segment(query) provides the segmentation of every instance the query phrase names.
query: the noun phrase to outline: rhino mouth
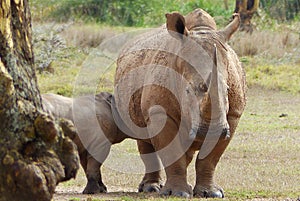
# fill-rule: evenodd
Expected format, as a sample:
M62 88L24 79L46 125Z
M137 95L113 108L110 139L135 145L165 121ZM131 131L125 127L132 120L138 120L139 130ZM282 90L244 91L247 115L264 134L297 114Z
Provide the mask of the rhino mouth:
M212 139L216 139L216 137L220 137L217 139L226 140L230 139L230 129L228 124L216 124L212 123L210 124L201 124L200 126L194 127L191 129L190 133L190 137L196 138L194 139L197 141L202 141L206 138L210 139L209 138L211 137Z

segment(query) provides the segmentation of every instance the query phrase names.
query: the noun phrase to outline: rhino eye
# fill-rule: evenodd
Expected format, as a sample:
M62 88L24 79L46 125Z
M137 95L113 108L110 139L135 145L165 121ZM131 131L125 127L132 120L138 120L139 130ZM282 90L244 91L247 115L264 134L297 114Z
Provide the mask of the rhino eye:
M226 83L226 95L228 95L230 88Z
M200 83L199 86L200 91L202 91L206 92L208 89L207 85L204 83Z
M208 91L208 88L206 84L204 83L200 83L199 85L194 87L194 91L196 96L201 96L206 92Z

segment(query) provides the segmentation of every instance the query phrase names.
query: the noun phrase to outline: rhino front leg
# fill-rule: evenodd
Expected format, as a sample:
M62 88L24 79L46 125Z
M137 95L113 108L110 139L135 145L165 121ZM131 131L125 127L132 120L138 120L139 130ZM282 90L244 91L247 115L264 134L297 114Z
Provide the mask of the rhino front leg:
M215 147L209 155L205 158L201 160L201 159L197 158L196 163L196 184L194 188L194 194L195 196L206 197L216 197L223 198L224 196L224 192L222 188L214 184L213 177L213 173L214 175L215 168L221 156L225 150L229 143L233 137L238 123L239 118L242 114L237 112L233 114L235 115L228 115L228 121L230 129L230 138L226 140L222 139L221 138Z
M224 198L224 192L222 188L214 184L213 178L214 174L215 168L221 156L225 150L230 140L231 139L225 140L221 139L217 144L210 154L205 158L203 159L199 159L199 153L196 162L196 184L194 188L194 195L196 196L208 198L208 197L217 198Z
M187 182L187 167L191 159L186 152L183 147L183 141L185 141L183 134L185 132L183 130L182 133L178 133L178 125L173 119L168 116L164 127L159 134L154 137L151 141L157 151L165 169L166 174L167 178L166 183L159 193L163 196L175 196L189 198L193 196L192 188ZM160 119L159 116L157 117L154 116L153 119ZM154 115L160 115L159 113Z
M88 182L83 192L83 194L87 194L106 193L107 191L107 189L105 185L103 184L101 175L101 171L100 169L102 164L92 157L93 156L88 155L87 160L87 167L85 171L85 172L87 179Z
M191 184L190 186L187 182L186 157L184 156L170 166L165 168L167 179L165 186L162 189L160 193L163 196L171 196L169 195L181 197L190 198L193 196Z
M137 143L139 151L141 155L141 158L145 166L146 171L142 181L139 185L138 191L141 192L159 192L162 187L162 182L160 174L160 170L161 168L159 159L152 145L149 143L139 140L138 139ZM151 156L147 155L145 155L150 153L152 153Z

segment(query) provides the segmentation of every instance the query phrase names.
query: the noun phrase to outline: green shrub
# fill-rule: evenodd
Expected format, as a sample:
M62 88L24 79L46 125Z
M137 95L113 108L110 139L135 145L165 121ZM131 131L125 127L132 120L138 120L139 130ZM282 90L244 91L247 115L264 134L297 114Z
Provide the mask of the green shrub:
M62 1L54 0L45 2L44 0L33 0L31 5L34 19L37 20L53 20L59 22L65 22L71 20L88 22L87 21L106 23L111 25L134 26L154 26L162 24L165 21L164 16L165 12L178 11L185 14L197 8L202 8L213 16L224 16L227 20L231 15L233 8L226 10L225 9L223 0L210 1L206 0L189 0L191 1L183 0L164 0L166 1L154 0L150 1L146 0L121 0L123 1L115 0L68 0Z
M296 18L299 18L300 8L300 0L261 0L260 3L261 6L271 17L281 21L292 20Z

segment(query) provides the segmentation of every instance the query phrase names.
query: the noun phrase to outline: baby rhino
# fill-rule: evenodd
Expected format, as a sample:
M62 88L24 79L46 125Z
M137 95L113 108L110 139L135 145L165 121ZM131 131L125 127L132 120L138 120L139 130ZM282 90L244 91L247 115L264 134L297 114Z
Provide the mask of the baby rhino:
M75 99L53 94L43 94L42 97L44 110L45 109L54 116L60 118L64 118L72 121L76 127L76 131L80 131L78 135L71 137L74 143L77 145L81 164L84 170L88 182L83 192L85 194L91 194L103 192L107 192L107 188L102 181L100 167L108 155L111 144L119 143L127 137L117 126L113 118L111 108L111 103L113 96L109 93L103 92L96 95L84 96ZM99 161L99 157L93 157L98 155L92 152L94 151L99 152L99 145L103 145L101 156ZM95 117L97 121L97 125L90 126L92 117ZM97 131L102 130L101 133Z

